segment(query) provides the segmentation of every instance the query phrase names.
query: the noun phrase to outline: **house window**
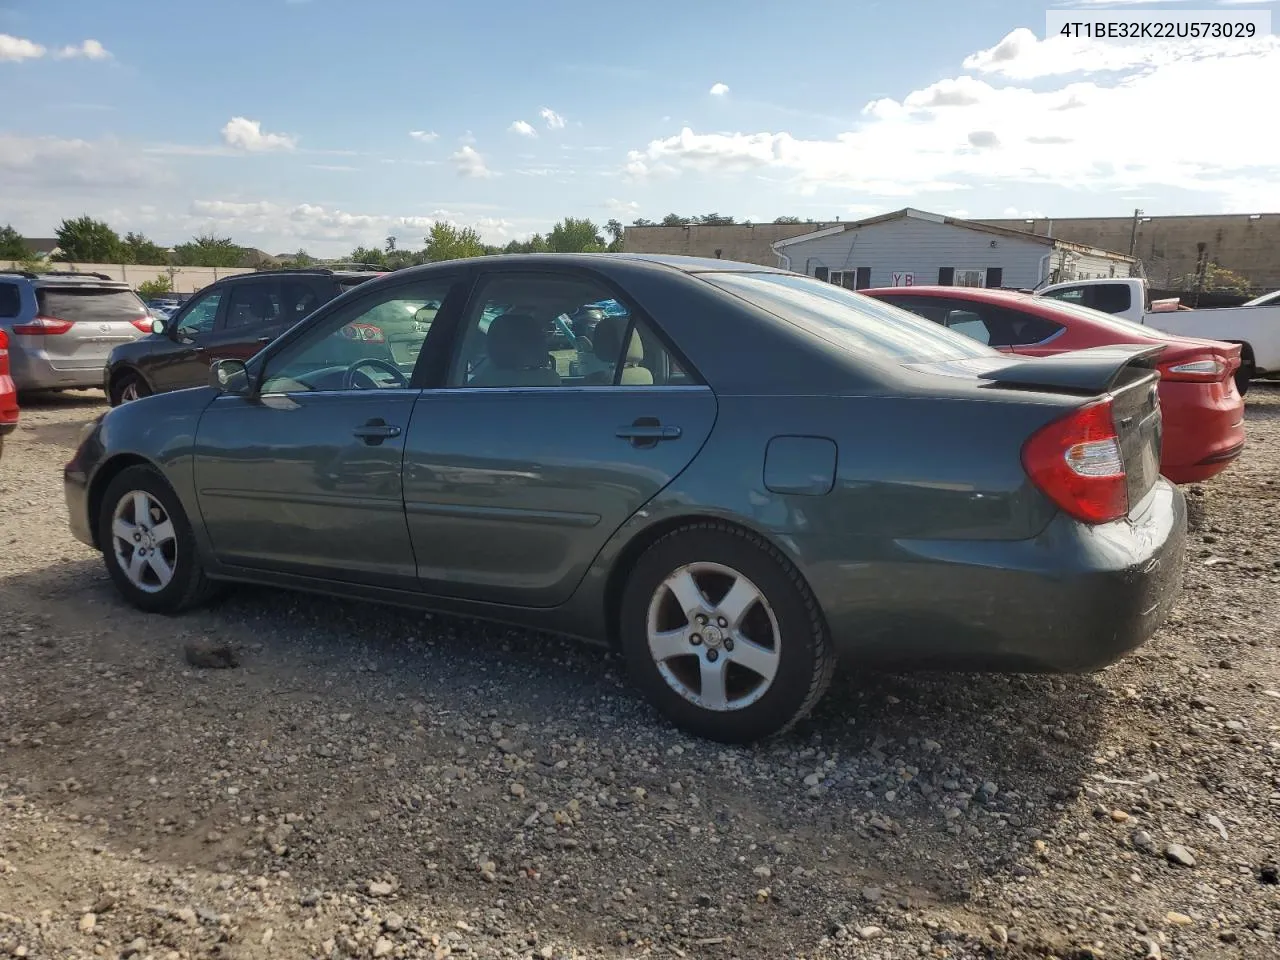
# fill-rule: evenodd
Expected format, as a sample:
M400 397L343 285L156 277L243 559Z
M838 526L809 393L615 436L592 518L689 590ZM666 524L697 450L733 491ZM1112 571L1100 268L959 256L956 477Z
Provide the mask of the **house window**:
M964 287L984 287L986 269L968 269L956 268L954 275L954 285Z
M852 269L846 269L838 271L831 271L828 278L830 283L849 289L856 290L863 289L870 286L870 267L859 267Z

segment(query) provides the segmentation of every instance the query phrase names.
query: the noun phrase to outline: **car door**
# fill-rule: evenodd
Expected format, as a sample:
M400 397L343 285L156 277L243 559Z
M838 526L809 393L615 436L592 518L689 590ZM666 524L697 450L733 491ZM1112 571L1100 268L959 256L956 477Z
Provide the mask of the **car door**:
M228 286L226 308L221 311L215 330L202 342L204 357L209 365L220 359L233 359L248 360L279 334L282 319L286 314L283 302L283 285L279 279L268 276L234 282Z
M425 390L414 409L405 452L404 493L408 523L422 589L431 594L534 607L553 606L567 600L608 538L687 466L707 438L716 416L716 400L648 320L630 306L597 325L589 347L552 350L551 321L606 298L626 299L589 274L551 267L540 271L486 268L458 324L451 363L439 387Z
M201 417L195 443L195 479L201 512L218 561L243 568L263 569L383 587L417 589L417 571L404 512L401 473L405 439L419 391L415 370L430 352L433 329L422 330L413 354L394 358L384 339L362 335L371 316L390 309L411 314L430 301L456 310L466 292L458 282L460 273L445 271L396 283L378 284L359 297L323 308L249 367L258 389L252 396L217 396Z
M148 359L146 374L157 392L186 388L207 383L209 362L206 350L209 340L214 336L220 315L226 309L226 286L216 286L211 289L195 294L186 304L165 326L165 332L173 346Z

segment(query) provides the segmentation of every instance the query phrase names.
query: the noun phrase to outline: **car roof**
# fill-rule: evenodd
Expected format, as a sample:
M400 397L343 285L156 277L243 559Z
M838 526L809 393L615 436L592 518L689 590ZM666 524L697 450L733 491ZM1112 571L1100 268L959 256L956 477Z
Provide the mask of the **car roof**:
M944 296L985 302L1026 304L1030 300L1036 300L1032 294L1014 290L934 285L914 285L909 287L867 288L856 292L872 296L889 294L900 295Z

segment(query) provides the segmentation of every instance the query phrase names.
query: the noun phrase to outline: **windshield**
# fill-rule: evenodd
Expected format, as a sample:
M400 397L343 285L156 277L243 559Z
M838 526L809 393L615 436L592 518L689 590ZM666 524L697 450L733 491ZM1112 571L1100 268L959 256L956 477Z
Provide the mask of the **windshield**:
M1125 335L1140 334L1147 339L1152 335L1152 328L1102 311L1049 297L1037 297L1040 308L1070 316L1078 317Z
M102 322L119 321L128 322L147 315L147 310L141 299L132 291L125 289L82 287L68 288L44 287L37 289L36 294L39 313L44 316L75 322Z
M802 329L805 333L861 355L872 353L883 359L902 364L988 357L995 353L990 348L907 311L814 278L790 274L719 273L702 275L708 282Z

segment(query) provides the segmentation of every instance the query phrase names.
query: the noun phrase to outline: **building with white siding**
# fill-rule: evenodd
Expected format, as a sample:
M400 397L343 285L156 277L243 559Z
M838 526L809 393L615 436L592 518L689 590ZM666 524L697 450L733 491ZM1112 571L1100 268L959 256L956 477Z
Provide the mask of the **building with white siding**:
M770 244L780 267L822 279L851 289L926 284L1032 289L1047 282L1132 275L1137 261L1132 257L1050 237L907 208L864 220L838 224Z

